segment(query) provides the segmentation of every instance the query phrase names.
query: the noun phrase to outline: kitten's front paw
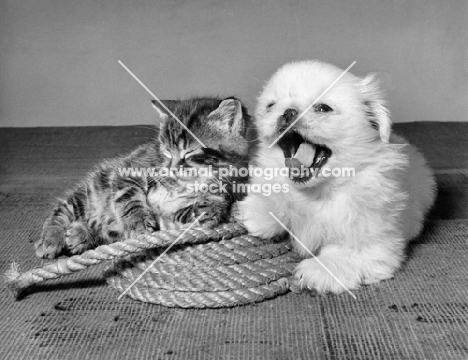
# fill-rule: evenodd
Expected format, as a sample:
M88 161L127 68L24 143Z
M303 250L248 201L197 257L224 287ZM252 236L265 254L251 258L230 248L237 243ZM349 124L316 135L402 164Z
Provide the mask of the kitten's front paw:
M65 230L63 226L49 226L45 225L41 235L40 239L36 241L34 245L35 249L36 256L40 258L49 259L54 259L58 257L62 252L65 244L64 240L65 238Z
M137 216L133 216L130 222L126 224L124 232L124 239L134 238L141 234L147 234L159 230L159 227L157 222L153 215L149 213L142 213Z
M202 201L197 204L180 210L175 214L174 219L175 223L185 224L189 224L195 221L204 228L208 228L207 229L215 227L220 221L220 213L218 213L214 210L212 205L207 201Z
M75 221L69 225L65 234L65 242L66 248L72 255L80 254L91 248L92 244L92 239L89 228L85 224L81 222Z
M145 228L145 231L151 233L160 229L157 222L155 218L152 214L147 214L144 218L143 224Z
M202 226L203 228L210 229L214 227L219 224L220 220L220 214L215 212L211 205L207 202L204 202L194 207L194 219L192 220L198 219L198 221Z

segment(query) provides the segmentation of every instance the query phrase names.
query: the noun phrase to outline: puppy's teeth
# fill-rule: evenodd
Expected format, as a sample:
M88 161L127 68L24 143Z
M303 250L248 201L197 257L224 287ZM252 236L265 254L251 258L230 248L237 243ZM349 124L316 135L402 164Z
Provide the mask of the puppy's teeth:
M299 148L294 157L295 158L300 162L306 166L310 166L313 162L314 157L315 153L315 149L313 145L306 143L302 143Z

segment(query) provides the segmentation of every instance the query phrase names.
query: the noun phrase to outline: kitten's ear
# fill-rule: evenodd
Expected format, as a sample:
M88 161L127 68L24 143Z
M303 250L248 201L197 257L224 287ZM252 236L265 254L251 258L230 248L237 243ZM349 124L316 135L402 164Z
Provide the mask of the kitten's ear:
M155 108L157 111L159 115L162 120L166 120L170 115L167 110L168 108L171 112L173 112L176 106L179 102L180 101L174 100L163 100L161 101L163 104L167 109L166 109L161 105L159 101L155 100L151 100L153 108Z
M244 122L242 109L242 105L240 101L234 98L227 98L221 102L217 109L212 112L209 116L213 116L219 118L222 123L222 127L231 132L236 133L241 133L244 128Z
M362 81L363 103L366 108L366 114L371 126L378 130L380 137L383 142L388 143L390 138L392 125L388 110L383 99L382 91L380 89L380 84L375 74L368 74Z

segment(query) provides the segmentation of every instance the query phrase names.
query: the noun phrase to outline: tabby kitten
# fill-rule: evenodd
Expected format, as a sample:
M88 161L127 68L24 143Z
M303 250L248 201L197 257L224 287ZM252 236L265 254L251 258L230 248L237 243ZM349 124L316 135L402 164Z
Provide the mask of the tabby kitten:
M247 178L218 171L231 166L238 168L248 165L248 137L250 118L239 100L232 98L222 100L214 98L195 98L190 100L164 102L170 111L185 124L192 134L183 127L154 100L153 105L160 115L161 121L159 133L154 141L139 147L126 156L104 161L64 199L60 201L44 224L41 237L35 244L37 257L52 259L62 254L78 254L102 244L112 243L138 234L166 228L173 224L183 224L192 222L204 212L200 221L201 225L209 227L228 219L233 202L244 195L233 192L232 183L247 183ZM139 176L135 173L123 174L122 169L153 169L154 175ZM194 192L194 184L216 185L210 189L219 191ZM170 172L169 168L189 171ZM201 168L208 171L210 164L212 172L201 172ZM203 143L204 147L195 139L193 135Z

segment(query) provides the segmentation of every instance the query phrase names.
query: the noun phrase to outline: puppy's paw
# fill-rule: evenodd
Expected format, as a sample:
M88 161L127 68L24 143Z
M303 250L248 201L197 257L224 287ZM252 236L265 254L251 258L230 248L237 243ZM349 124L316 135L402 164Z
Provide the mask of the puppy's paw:
M295 270L295 276L298 280L300 286L304 288L314 288L320 293L324 293L329 292L337 294L341 293L347 290L351 290L359 288L361 284L373 284L393 277L394 272L398 269L403 259L403 251L402 242L397 239L393 239L390 243L392 247L386 247L379 244L364 247L357 251L351 248L344 246L329 245L324 247L318 257L304 260L299 264Z
M285 232L284 230L275 218L269 213L271 211L276 217L280 214L274 214L274 209L268 209L268 205L263 206L261 203L256 203L252 201L253 197L250 197L245 200L238 203L238 212L236 215L236 219L239 223L243 224L248 231L250 235L266 239L274 237Z
M248 231L250 235L266 239L274 237L278 234L274 229L276 228L276 224L271 222L268 218L264 217L260 218L247 217L249 218L244 218L240 221Z
M318 258L320 262L313 258L306 259L299 263L294 272L294 275L298 282L301 288L313 289L322 294L329 293L340 294L348 290L351 290L359 288L361 281L361 277L355 269L344 267L328 259L323 259L319 256Z
M92 247L92 239L89 228L85 224L81 222L76 221L71 223L67 229L65 235L65 246L68 251L73 255L80 254Z

